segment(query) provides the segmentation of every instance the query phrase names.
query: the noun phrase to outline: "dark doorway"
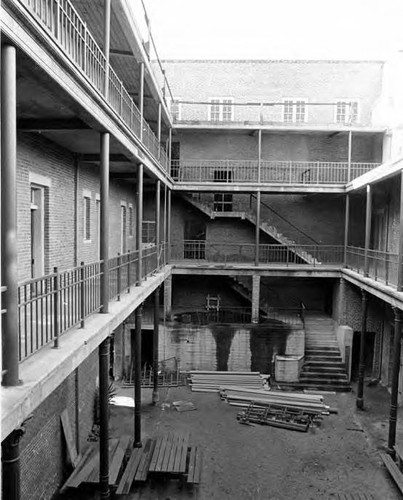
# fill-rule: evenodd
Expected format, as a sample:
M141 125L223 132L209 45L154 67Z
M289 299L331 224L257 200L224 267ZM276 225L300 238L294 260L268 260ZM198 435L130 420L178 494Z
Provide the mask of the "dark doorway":
M178 181L179 180L180 166L180 143L176 141L171 143L171 176L172 176L174 180Z
M189 220L185 222L184 235L184 259L205 259L205 251L206 229L206 224L202 221Z
M153 358L153 334L152 330L142 330L141 337L141 366L142 372L144 369L148 370L152 368ZM135 330L131 328L131 339L135 339ZM134 359L132 359L132 365L134 371Z
M373 373L374 348L375 342L375 338L376 334L373 332L367 332L365 345L364 356L365 369L364 374L365 377L372 377ZM353 380L357 380L359 373L360 346L361 336L361 332L355 331L353 336L352 357L352 371L351 375Z
M232 212L233 206L233 195L229 193L214 193L214 211L219 212ZM232 172L228 170L214 170L214 182L227 183L232 182Z

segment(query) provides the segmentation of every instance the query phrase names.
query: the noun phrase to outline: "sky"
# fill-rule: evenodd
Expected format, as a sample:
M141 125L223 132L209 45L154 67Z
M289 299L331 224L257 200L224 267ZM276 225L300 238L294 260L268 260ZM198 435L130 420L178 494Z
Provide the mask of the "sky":
M385 59L403 48L403 0L194 0L143 0L149 15L152 33L161 59ZM141 0L127 0L138 14L141 9ZM138 22L143 32L145 24Z

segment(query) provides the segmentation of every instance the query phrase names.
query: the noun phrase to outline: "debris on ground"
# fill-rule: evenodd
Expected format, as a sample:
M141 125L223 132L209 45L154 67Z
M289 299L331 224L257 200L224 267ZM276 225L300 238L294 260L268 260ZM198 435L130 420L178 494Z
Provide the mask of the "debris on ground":
M222 385L236 385L253 389L261 389L263 386L263 380L259 372L227 371L191 371L188 373L192 392L219 392Z
M193 402L189 401L176 401L172 403L174 407L178 412L182 412L195 410L197 409Z

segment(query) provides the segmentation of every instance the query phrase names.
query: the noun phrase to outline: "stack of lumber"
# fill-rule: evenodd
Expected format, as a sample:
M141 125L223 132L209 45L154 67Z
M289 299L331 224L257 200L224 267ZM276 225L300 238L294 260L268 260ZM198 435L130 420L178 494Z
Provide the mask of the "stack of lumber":
M270 406L291 409L303 410L305 413L327 415L333 410L324 403L322 395L305 394L293 392L273 391L269 391L262 389L256 389L233 386L221 386L220 391L221 398L233 406L237 406L246 408L253 402L255 407L266 407Z
M189 378L192 392L220 392L220 388L223 386L237 386L238 388L261 389L262 387L262 379L259 372L213 371L189 371Z

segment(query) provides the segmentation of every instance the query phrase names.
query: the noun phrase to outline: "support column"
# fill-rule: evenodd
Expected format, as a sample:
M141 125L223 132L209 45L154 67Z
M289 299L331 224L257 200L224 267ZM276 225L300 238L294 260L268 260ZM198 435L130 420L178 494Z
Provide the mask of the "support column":
M172 190L168 189L167 211L167 261L169 264L171 257L171 191Z
M135 369L134 378L134 397L135 401L134 422L134 447L138 448L142 447L141 434L141 380L142 376L141 369L141 351L142 329L142 310L143 306L142 304L136 309L135 316L135 321L134 358L134 365Z
M144 109L144 62L140 62L140 82L139 89L140 87L139 94L139 101L140 121L141 125L140 132L140 139L142 142L143 138L143 131Z
M160 194L161 188L160 190L161 183L159 179L156 184L156 189L155 212L155 242L157 253L157 269L159 269L161 264L160 243Z
M164 264L168 263L167 262L167 186L165 183L164 188L164 211L163 228L163 232L164 252Z
M18 300L17 296L18 288L17 237L17 202L16 179L17 154L16 113L16 48L9 45L4 45L1 50L2 60L1 83L1 257L1 267L2 285L6 287L6 291L2 295L2 306L8 312L2 316L2 368L5 373L3 379L3 386L15 386L19 384L19 368L18 363L19 359L18 318Z
M256 201L256 218L255 239L255 266L259 266L259 257L260 235L260 223L261 201L261 192L259 191L257 192Z
M104 91L104 95L107 100L109 96L109 82L110 48L110 29L111 7L111 0L104 0L104 48L103 52L105 57L105 72Z
M100 196L100 258L102 262L101 267L101 313L109 313L109 160L110 138L109 133L101 133L100 138L101 175Z
M362 289L361 317L361 330L359 364L359 373L358 378L357 397L356 404L357 408L362 410L364 407L363 392L364 394L364 380L365 362L364 355L365 351L366 333L367 311L368 302L367 293Z
M256 275L252 275L252 312L251 319L252 323L256 323L255 324L259 322L259 318L260 290L260 276Z
M263 130L259 129L258 134L258 164L257 181L259 185L261 181L261 166L262 146L262 131Z
M352 132L351 129L348 133L348 162L347 181L349 182L351 179L351 167L352 147Z
M172 309L172 276L169 276L164 282L164 317L168 317L171 315Z
M161 156L161 139L162 119L162 107L161 102L159 102L158 107L158 121L157 136L159 148L158 156L158 160L160 160Z
M400 175L400 212L399 235L398 258L398 266L397 287L397 291L403 291L403 170Z
M136 286L140 286L142 281L142 234L143 212L143 165L141 162L138 166L137 175L137 192L136 221L136 249L138 254L137 267L137 277Z
M154 314L153 337L153 391L152 400L155 405L159 400L158 375L159 353L159 338L160 300L160 286L154 291Z
M169 149L168 154L168 166L169 166L168 170L171 176L172 176L172 170L171 172L172 165L172 161L171 163L172 157L172 128L170 128L169 131L169 136L168 145Z
M99 359L99 398L100 420L99 451L100 450L99 474L100 482L100 498L105 499L110 499L109 482L109 407L108 393L109 379L109 337L107 337L100 345L98 349Z
M367 185L366 213L365 236L365 242L364 265L364 276L368 278L369 272L369 263L368 252L370 244L371 232L371 217L372 197L371 186Z
M391 391L390 410L389 423L388 446L387 451L391 456L395 456L394 447L396 443L396 430L397 418L398 396L399 377L401 350L401 311L396 308L393 308L394 314L394 330L393 349L392 376Z
M2 443L1 450L2 448L2 494L1 498L9 500L20 500L20 452L19 445L21 437L24 435L25 431L23 427L20 427L13 431Z
M349 233L349 229L350 207L350 195L346 193L345 204L345 221L344 242L344 253L343 264L345 268L347 264L347 252Z

